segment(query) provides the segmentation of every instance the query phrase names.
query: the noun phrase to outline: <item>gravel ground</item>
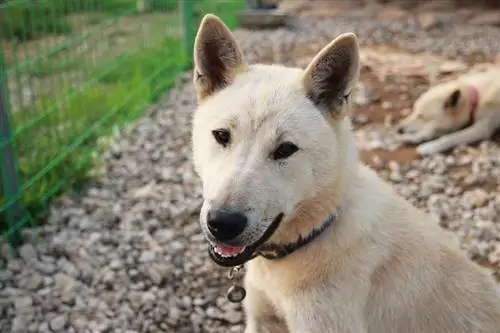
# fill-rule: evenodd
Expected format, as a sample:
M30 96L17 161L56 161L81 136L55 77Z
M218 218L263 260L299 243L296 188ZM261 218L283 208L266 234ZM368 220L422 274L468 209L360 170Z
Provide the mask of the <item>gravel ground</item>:
M0 271L0 331L16 333L29 332L128 332L243 332L243 317L240 306L227 302L224 296L228 283L226 272L209 261L206 244L199 231L197 217L201 201L199 182L190 163L190 124L194 101L190 77L186 75L153 113L122 133L103 157L103 172L79 197L62 197L52 207L48 225L26 232L29 241L20 249L21 258L9 258L5 271ZM497 272L500 259L500 225L498 221L500 210L500 146L492 140L473 147L459 147L449 154L398 163L398 150L394 148L391 155L369 154L369 161L383 177L394 183L399 192L420 207L431 212L439 224L457 234L463 248L471 258ZM274 61L289 64L298 63L301 57L311 57L324 42L344 31L356 31L364 45L386 44L395 45L413 53L423 51L465 57L479 50L491 57L500 52L498 41L499 29L483 27L454 27L452 21L429 33L420 32L415 22L375 21L355 12L351 17L319 22L301 20L291 29L254 32L240 30L236 33L250 61ZM391 150L390 134L381 124L368 123L356 128L363 151ZM384 103L369 99L367 103L381 110Z

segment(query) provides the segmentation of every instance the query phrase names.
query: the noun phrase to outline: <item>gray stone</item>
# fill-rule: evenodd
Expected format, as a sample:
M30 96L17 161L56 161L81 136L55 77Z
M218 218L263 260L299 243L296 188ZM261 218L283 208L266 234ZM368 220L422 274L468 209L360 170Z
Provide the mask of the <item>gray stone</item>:
M145 252L142 252L138 260L139 262L144 263L151 262L155 260L156 256L155 252L147 251L143 251Z
M365 84L361 82L359 82L356 86L353 99L355 104L359 106L364 106L370 104L373 100L373 90L370 88Z
M38 330L39 333L54 333L50 330L49 326L49 323L45 322L42 322L39 327Z
M19 253L21 257L24 260L28 262L32 261L37 259L37 252L34 246L30 244L25 244L19 249Z
M67 315L66 314L62 314L60 315L59 315L50 320L50 324L49 325L51 330L58 332L63 330L64 329L65 329L68 319Z
M27 318L18 316L14 318L12 322L11 333L25 333L27 330L28 329L27 324Z
M54 277L54 287L58 290L62 292L69 292L73 290L77 285L77 281L73 278L70 276L63 273L57 273Z
M496 26L500 27L500 10L492 10L486 13L482 14L481 14L473 18L468 22L469 24L478 25L487 25Z
M38 274L34 273L20 281L20 285L30 291L35 291L41 287L44 283L44 278Z
M33 301L32 297L28 296L19 296L14 299L14 305L16 312L17 313L21 314L25 313L33 311L32 310Z

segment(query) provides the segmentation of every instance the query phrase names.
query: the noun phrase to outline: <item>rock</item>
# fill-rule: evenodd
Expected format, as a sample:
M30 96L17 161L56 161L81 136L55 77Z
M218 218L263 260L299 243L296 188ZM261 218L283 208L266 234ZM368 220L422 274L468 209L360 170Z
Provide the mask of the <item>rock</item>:
M83 314L76 312L72 314L71 314L69 319L69 323L75 330L79 332L84 331L88 324L88 319Z
M478 233L479 239L480 239L487 242L491 242L496 240L499 236L495 231L495 224L491 221L477 221L475 226L479 231L479 235Z
M43 285L44 281L44 277L43 277L36 273L33 274L28 276L22 279L21 279L19 283L22 288L25 288L30 291L35 291L41 287Z
M13 273L9 270L0 270L0 280L1 282L5 282L11 280L13 277Z
M18 316L16 316L13 320L12 322L11 333L23 333L27 332L27 318Z
M494 247L489 254L488 257L489 262L490 262L495 265L500 263L500 244L498 243L497 242L494 246Z
M154 285L159 285L163 281L163 277L161 273L157 267L149 267L147 270L147 274Z
M208 318L217 319L221 319L223 316L223 314L221 310L215 307L211 306L209 307L208 307L206 311L206 315Z
M393 104L389 101L383 101L381 106L382 106L383 109L389 109L393 107Z
M486 13L482 14L480 14L469 20L468 23L474 25L483 25L500 26L500 10L491 10Z
M110 261L109 266L112 269L117 270L123 267L123 262L119 259L114 259Z
M16 313L21 314L25 313L30 312L32 311L32 307L33 301L32 297L28 296L19 296L14 299L14 307L16 311Z
M352 118L353 122L357 124L363 125L368 123L369 121L369 119L367 115L363 114L358 114L360 115L354 115Z
M21 258L27 262L31 262L33 260L37 260L37 252L33 245L29 244L25 244L19 249L19 253L21 257Z
M175 238L176 235L174 230L168 229L160 229L156 231L153 237L159 244L163 244L167 243L171 241Z
M432 12L426 12L424 13L418 14L418 21L420 25L421 28L425 30L430 30L434 28L439 27L441 24L439 17L436 13Z
M49 323L45 322L42 322L39 327L38 329L38 333L52 333L52 332L49 327Z
M484 206L488 202L489 198L488 199L488 194L485 190L479 189L475 189L477 190L468 191L464 194L464 198L466 206L471 209L472 209Z
M373 90L371 89L365 84L361 82L359 82L356 86L353 99L355 104L359 106L364 106L370 104L373 100Z
M467 65L462 62L458 61L451 61L451 60L443 63L439 68L439 72L442 74L448 74L463 71L467 69Z
M56 268L54 264L50 262L48 262L34 261L32 264L36 270L43 274L48 275L49 275L53 274L56 270Z
M468 249L468 254L471 258L475 259L479 258L483 258L487 255L489 246L490 245L486 242L480 241L476 241L471 243Z
M63 315L59 315L50 320L49 327L50 325L50 329L56 332L62 331L66 326L68 319L67 315L65 314L61 314Z
M69 292L75 289L77 285L77 281L73 278L70 276L63 273L57 273L54 277L54 282L55 286L54 287L58 290L62 292Z
M145 263L154 261L156 258L156 254L153 252L149 251L146 251L142 252L138 260L141 263Z
M399 8L391 7L383 7L379 12L377 15L377 18L383 20L404 20L408 18L409 17L409 13L405 10Z
M428 11L443 12L447 12L453 10L457 10L457 2L453 0L441 0L439 1L422 1L421 3L417 4L415 10L418 11Z

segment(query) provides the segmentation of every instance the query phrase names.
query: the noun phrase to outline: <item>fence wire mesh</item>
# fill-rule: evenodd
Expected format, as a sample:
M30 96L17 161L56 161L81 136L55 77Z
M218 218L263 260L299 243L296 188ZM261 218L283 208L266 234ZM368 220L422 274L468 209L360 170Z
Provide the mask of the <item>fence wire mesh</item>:
M99 150L99 137L110 134L116 128L142 115L147 105L158 99L174 82L178 73L188 68L195 29L203 15L208 12L215 13L234 26L236 12L246 6L243 0L5 0L0 2L0 233L12 245L20 241L20 231L26 226L33 226L43 217L48 205L55 196L88 178Z

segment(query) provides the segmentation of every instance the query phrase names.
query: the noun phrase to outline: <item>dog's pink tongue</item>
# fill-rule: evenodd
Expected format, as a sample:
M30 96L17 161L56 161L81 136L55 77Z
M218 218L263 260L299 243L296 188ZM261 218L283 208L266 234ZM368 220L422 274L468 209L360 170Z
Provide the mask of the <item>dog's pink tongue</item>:
M223 254L225 255L232 256L236 255L244 251L245 247L229 247L224 245L218 244L217 247L218 251Z

